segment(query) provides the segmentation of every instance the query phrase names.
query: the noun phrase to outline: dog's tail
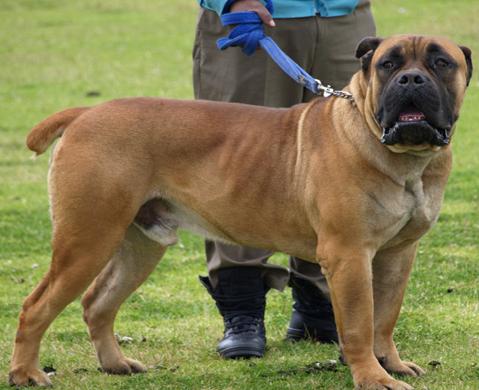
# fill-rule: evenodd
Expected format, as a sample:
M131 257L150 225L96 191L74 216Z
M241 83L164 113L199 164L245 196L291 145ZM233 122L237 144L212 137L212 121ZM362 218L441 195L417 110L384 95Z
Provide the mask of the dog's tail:
M27 147L38 155L42 154L51 144L55 139L61 136L67 127L72 122L78 117L86 111L90 109L90 107L79 107L77 108L71 108L54 114L44 120L35 126L30 132L27 137Z

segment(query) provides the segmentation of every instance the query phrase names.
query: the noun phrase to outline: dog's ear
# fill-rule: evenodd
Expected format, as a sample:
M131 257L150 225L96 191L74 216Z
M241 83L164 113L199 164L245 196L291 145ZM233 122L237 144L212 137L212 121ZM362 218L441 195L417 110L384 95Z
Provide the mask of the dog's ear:
M472 59L472 55L471 51L468 47L462 46L460 46L460 48L464 54L467 66L467 71L466 78L467 84L468 86L471 79L473 70Z
M372 57L376 49L383 40L382 38L376 37L364 37L359 43L356 50L356 58L360 59L363 71L367 71L371 62Z

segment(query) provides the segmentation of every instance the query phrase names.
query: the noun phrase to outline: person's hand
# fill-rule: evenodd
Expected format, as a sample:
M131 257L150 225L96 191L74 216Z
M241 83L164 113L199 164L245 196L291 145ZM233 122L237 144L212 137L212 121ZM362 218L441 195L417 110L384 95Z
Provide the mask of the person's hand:
M230 8L230 12L236 12L253 11L257 13L264 24L274 27L275 23L272 16L263 4L258 0L236 0Z

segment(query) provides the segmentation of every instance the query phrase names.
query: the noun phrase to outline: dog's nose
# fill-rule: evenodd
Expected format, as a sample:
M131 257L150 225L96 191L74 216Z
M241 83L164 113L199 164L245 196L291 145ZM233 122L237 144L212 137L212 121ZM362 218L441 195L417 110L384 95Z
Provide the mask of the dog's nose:
M426 83L427 79L423 74L417 71L411 71L402 74L398 76L397 80L397 84L402 87L411 86L416 86L418 87Z

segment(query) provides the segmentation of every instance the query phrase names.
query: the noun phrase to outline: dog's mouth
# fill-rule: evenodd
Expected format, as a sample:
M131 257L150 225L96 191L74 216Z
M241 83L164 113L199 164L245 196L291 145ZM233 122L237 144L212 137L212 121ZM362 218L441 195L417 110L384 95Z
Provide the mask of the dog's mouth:
M423 112L414 109L411 109L400 112L394 125L390 127L383 127L383 133L381 138L381 142L386 145L393 145L397 144L406 145L414 145L429 144L433 146L444 146L449 144L451 132L449 128L439 128L435 127L427 121L426 116Z
M399 114L398 121L399 122L415 122L425 120L425 116L423 112L417 111L411 111L407 112L407 111Z

